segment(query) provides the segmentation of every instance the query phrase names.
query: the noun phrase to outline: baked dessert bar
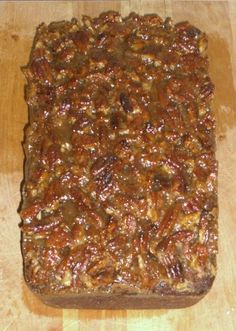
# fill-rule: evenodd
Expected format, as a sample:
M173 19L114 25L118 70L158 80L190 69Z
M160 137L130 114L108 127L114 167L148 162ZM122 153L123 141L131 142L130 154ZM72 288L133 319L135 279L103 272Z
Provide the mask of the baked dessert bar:
M211 105L214 87L208 74L207 36L188 22L174 24L171 19L162 20L158 15L140 15L133 13L123 19L119 13L110 11L95 18L84 16L81 24L77 19L40 25L37 30L29 62L23 70L27 79L26 100L29 107L29 122L25 131L24 149L26 158L21 215L22 219L22 250L26 284L47 304L67 308L174 308L187 306L196 302L208 292L215 277L217 245L217 165L215 157L215 120Z

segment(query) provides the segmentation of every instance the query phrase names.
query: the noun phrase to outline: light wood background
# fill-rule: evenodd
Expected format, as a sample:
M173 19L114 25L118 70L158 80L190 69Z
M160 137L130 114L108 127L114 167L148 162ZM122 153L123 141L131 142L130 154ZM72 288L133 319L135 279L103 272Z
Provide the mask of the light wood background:
M236 0L220 1L144 0L121 1L27 2L0 2L0 331L39 331L71 331L76 330L85 331L89 330L100 331L147 331L151 330L158 331L212 331L232 331L236 329L236 160ZM20 221L17 211L20 199L20 183L22 179L23 154L21 144L23 137L23 127L27 120L27 109L24 99L23 90L25 81L19 67L27 63L30 49L36 26L43 21L47 22L78 17L85 13L94 16L107 9L116 9L126 16L131 10L140 13L156 12L163 17L172 16L175 21L187 19L209 34L209 52L211 63L211 75L216 87L216 95L214 105L217 116L217 155L219 162L219 203L220 207L219 224L220 234L217 278L211 291L201 302L190 308L179 310L124 311L60 310L47 307L34 297L25 286L22 275L22 260L20 250L20 232L18 226Z

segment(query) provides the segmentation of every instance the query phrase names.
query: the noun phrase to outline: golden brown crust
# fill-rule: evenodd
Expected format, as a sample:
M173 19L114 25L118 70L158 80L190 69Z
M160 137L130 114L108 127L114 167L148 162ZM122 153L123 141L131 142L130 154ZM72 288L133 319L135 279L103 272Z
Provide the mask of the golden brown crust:
M38 28L29 64L24 70L27 79L26 98L30 111L30 119L25 136L26 167L22 211L22 246L26 283L48 302L63 306L63 296L68 298L66 306L72 306L87 306L81 298L103 296L104 307L132 307L120 295L139 298L141 303L133 306L143 308L148 305L148 297L153 298L151 306L161 307L161 298L173 298L173 307L195 302L209 290L215 275L217 244L217 168L214 137L215 121L210 105L214 87L208 75L208 60L206 55L207 39L205 34L185 21L174 25L170 19L163 20L157 15L140 16L134 13L125 18L114 12L102 13L98 18L84 17L82 26L75 18L70 22L43 24Z

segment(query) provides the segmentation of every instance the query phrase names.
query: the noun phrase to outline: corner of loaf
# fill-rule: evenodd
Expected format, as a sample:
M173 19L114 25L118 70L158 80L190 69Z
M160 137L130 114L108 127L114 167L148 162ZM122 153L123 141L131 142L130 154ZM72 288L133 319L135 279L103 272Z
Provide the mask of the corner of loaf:
M207 35L187 22L175 23L170 19L163 20L157 15L140 15L133 13L124 18L117 12L110 11L93 18L84 15L82 22L75 20L41 24L37 30L29 62L24 71L27 82L25 95L30 114L24 142L25 161L22 209L20 213L22 220L22 248L25 280L30 289L47 304L63 308L126 309L183 308L198 302L211 288L216 272L217 239L218 235L217 217L218 213L217 196L217 163L215 155L215 116L211 103L215 88L208 74Z

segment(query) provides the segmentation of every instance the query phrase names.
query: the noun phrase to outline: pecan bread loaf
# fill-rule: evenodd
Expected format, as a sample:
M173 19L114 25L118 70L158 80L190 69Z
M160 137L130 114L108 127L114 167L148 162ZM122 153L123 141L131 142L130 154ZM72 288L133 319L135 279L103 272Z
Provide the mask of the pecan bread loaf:
M185 307L196 302L208 292L215 277L217 244L217 165L215 157L214 114L210 106L214 87L208 75L207 40L206 35L187 22L175 24L169 18L164 21L157 15L140 16L132 12L127 18L122 18L118 12L107 12L94 19L84 15L81 23L76 20L39 25L29 63L23 71L27 79L26 98L29 108L29 122L26 128L24 147L26 159L22 209L22 247L25 280L28 285L45 303L59 307L96 308L136 308Z

